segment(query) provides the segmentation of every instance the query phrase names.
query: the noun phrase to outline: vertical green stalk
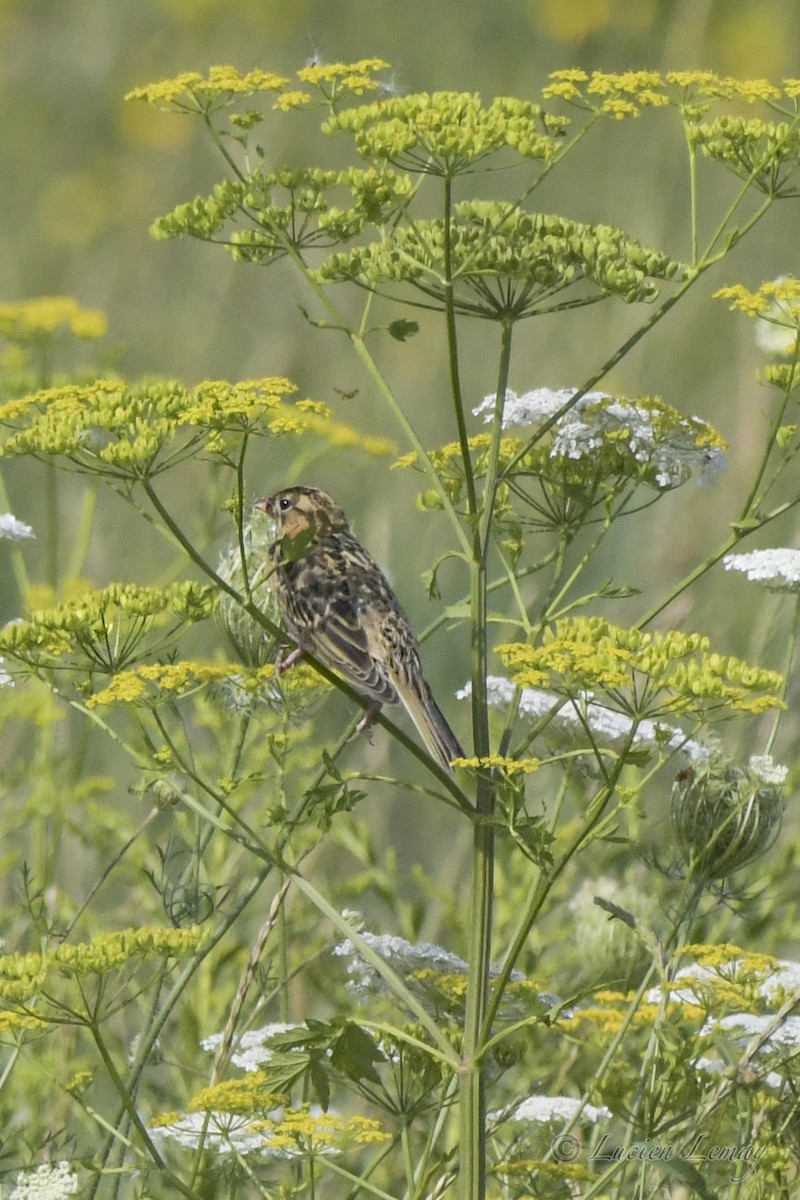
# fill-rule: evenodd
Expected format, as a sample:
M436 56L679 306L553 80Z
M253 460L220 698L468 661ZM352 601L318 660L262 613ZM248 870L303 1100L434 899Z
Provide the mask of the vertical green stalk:
M486 1180L485 1145L486 1108L483 1051L491 953L495 840L492 819L495 802L495 786L490 772L478 772L473 840L469 970L462 1062L460 1123L461 1195L467 1200L477 1200L485 1194ZM487 564L497 486L502 419L509 374L513 324L507 321L503 327L491 445L481 513L475 513L473 522L470 601L472 634L471 664L474 753L481 758L490 753L486 681L488 670Z
M494 839L491 825L485 818L493 811L492 781L480 772L478 779L473 838L469 964L465 1022L459 1083L459 1191L464 1200L479 1200L485 1193L485 1090L480 1051L480 1034L487 1000L492 914ZM465 478L469 519L472 712L474 753L480 757L489 754L488 721L485 701L487 588L486 563L481 534L477 495L469 448L460 378L452 266L452 178L444 176L444 205L445 315L451 388Z

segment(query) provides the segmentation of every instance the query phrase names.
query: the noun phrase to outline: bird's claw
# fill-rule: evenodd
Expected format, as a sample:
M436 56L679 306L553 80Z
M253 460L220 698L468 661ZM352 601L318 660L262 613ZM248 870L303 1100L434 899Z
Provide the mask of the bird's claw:
M367 739L371 744L371 737L370 732L375 717L380 710L380 705L375 703L371 703L366 710L364 714L357 724L352 736L354 738L366 732Z
M274 664L274 673L276 679L284 672L292 668L299 660L305 652L305 648L298 646L284 658L284 648L282 647L279 651Z

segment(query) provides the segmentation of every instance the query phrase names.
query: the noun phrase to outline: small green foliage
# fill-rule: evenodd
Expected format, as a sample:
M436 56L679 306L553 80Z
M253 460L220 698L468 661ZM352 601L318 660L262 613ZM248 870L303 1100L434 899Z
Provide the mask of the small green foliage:
M553 215L524 212L494 201L474 201L457 204L454 221L446 228L442 220L420 221L396 228L380 242L333 254L311 277L321 282L353 281L371 290L381 290L385 284L407 284L424 296L429 307L444 308L447 291L447 270L453 274L456 310L464 314L494 320L516 320L565 307L588 304L614 294L628 303L653 301L658 293L654 279L681 279L685 268L662 253L642 247L619 230L608 226L592 226ZM577 296L561 300L562 294L580 286Z
M484 107L478 94L471 93L441 92L432 94L422 93L382 101L345 110L327 121L322 130L327 134L346 133L351 137L360 156L368 161L388 162L405 171L449 178L472 171L491 155L510 149L522 158L546 162L555 156L560 138L569 124L568 119L548 116L537 103L500 96Z
M91 975L100 975L152 959L177 960L195 954L207 938L209 932L196 928L146 927L101 933L85 943L63 943L44 953L13 954L0 957L0 998L21 1002L33 999L37 994L51 987L55 979L64 976L79 980Z
M33 612L28 620L11 624L0 632L0 650L19 663L36 669L57 667L73 671L77 668L111 674L122 670L133 660L165 649L186 625L206 619L214 613L217 601L215 588L185 581L165 588L142 587L132 584L114 584L94 592L88 592L54 607Z
M381 227L400 211L411 193L411 179L388 170L350 168L340 172L314 168L283 169L270 172L256 172L245 180L233 179L216 185L210 197L198 197L155 221L150 232L159 240L184 236L224 244L236 261L267 263L290 253L329 248L356 237L368 225Z
M735 117L723 117L711 123L699 123L691 127L690 135L695 145L699 146L707 157L721 164L768 196L776 198L786 198L800 196L800 188L795 180L800 160L800 127L797 123L766 121L758 119L747 120Z

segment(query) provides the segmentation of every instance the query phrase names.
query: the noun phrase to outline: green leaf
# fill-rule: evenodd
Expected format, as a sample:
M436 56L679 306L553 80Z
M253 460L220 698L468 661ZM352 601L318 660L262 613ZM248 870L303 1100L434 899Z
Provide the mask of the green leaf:
M612 919L615 918L620 920L634 930L637 924L635 917L627 910L599 896L593 897L593 903L608 913Z
M330 1061L333 1067L343 1072L347 1077L356 1082L365 1079L372 1083L380 1084L380 1078L372 1064L385 1061L384 1056L370 1035L358 1025L347 1021L333 1046Z
M605 598L628 598L640 594L640 589L629 585L621 585L615 586L610 579L601 584L597 591L597 596Z
M403 319L398 319L390 324L388 328L389 334L396 340L403 342L416 335L419 331L419 323L415 321L411 321Z
M311 1055L298 1050L284 1053L273 1050L268 1063L264 1069L270 1086L274 1090L280 1092L288 1092L305 1077L312 1063Z
M323 1111L327 1111L330 1103L330 1087L328 1077L326 1072L320 1061L315 1059L310 1062L309 1076L309 1080L315 1096Z

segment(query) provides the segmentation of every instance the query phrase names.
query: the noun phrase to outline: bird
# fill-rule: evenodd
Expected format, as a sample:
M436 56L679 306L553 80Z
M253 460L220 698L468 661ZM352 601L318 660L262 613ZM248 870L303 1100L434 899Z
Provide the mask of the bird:
M412 628L381 568L350 529L344 511L328 494L315 488L300 485L284 489L254 504L276 522L277 538L268 551L270 570L268 582L282 621L297 647L280 665L284 671L307 652L340 675L370 702L367 711L356 732L367 729L383 704L403 703L432 758L444 769L452 771L451 762L465 754L434 698L423 672L418 642Z

